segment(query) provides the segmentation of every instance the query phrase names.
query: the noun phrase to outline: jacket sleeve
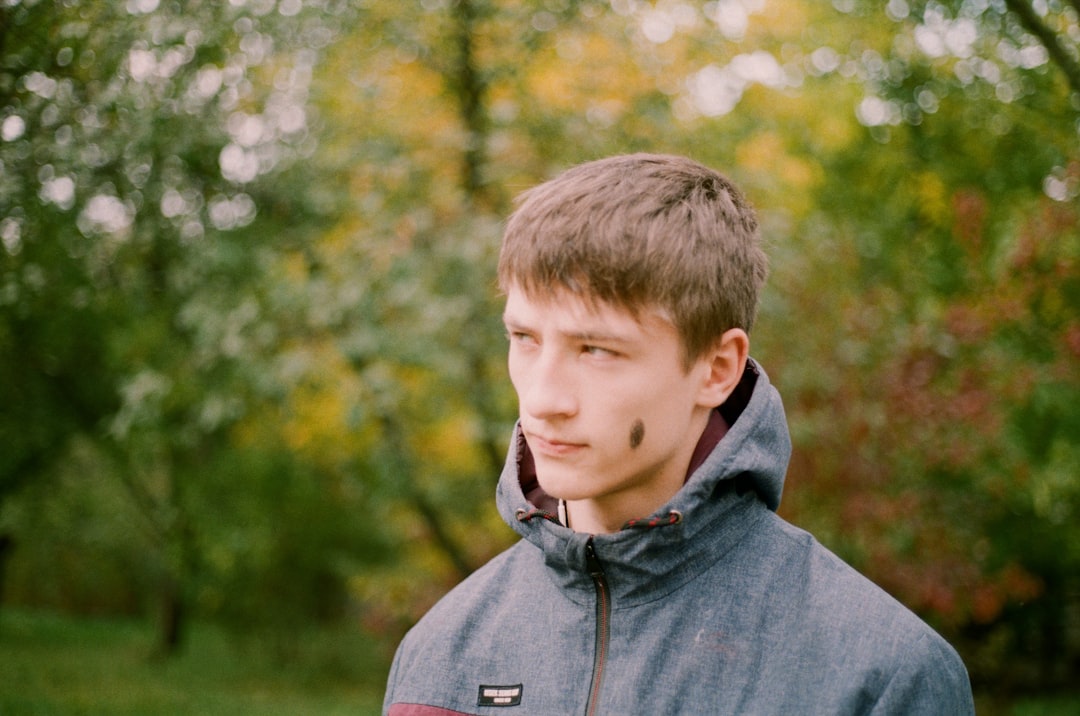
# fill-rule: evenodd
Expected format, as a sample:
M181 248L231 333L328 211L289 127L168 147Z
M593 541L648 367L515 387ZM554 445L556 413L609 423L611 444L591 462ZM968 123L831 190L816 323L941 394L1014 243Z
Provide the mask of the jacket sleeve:
M382 710L382 716L388 716L392 704L394 699L394 693L397 674L402 653L403 646L399 645L397 649L389 672Z
M870 713L874 716L925 715L952 716L973 716L975 712L972 692L968 674L959 656L949 644L935 634L923 634L907 654L885 687Z

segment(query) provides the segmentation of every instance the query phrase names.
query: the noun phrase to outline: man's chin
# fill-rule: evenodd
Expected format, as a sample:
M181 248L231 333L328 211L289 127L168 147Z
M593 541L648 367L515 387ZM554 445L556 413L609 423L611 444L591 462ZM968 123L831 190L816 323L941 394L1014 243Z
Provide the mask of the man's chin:
M587 499L594 496L586 479L575 471L567 470L541 470L538 465L537 480L544 493L553 498L564 500L569 502Z

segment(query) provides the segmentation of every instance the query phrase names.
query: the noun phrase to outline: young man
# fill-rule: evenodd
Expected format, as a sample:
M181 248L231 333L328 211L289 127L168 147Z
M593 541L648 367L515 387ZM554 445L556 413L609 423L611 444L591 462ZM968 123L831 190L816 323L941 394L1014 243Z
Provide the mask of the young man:
M499 267L509 342L509 371L521 410L497 493L499 512L523 539L465 580L434 607L402 640L389 679L383 712L395 716L513 713L534 714L973 714L969 677L955 651L918 618L815 541L775 515L791 448L781 401L761 367L748 357L750 330L766 268L753 211L727 179L687 158L632 154L583 164L528 192L507 224Z

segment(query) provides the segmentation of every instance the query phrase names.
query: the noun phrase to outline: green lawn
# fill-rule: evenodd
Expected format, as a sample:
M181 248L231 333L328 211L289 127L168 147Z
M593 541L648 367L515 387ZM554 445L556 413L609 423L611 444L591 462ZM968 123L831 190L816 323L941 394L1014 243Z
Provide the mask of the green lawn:
M356 634L322 633L305 636L287 661L273 655L276 650L252 641L242 645L211 626L197 625L181 655L166 660L151 658L154 636L151 625L128 620L78 619L10 609L0 611L0 716L43 715L111 716L153 714L213 716L335 714L379 714L386 668L375 647Z

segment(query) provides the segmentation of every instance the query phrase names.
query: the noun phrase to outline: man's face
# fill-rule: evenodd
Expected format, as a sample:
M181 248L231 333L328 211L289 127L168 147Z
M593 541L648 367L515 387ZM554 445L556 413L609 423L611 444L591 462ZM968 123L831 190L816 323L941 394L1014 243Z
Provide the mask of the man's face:
M508 291L504 318L510 343L508 361L510 377L518 397L522 429L535 460L538 481L547 494L570 501L590 501L592 510L619 520L647 516L681 488L690 459L710 408L700 403L701 386L709 366L700 360L686 370L678 330L657 311L643 311L637 319L626 310L602 303L593 306L564 290L547 300L534 299L515 286Z

